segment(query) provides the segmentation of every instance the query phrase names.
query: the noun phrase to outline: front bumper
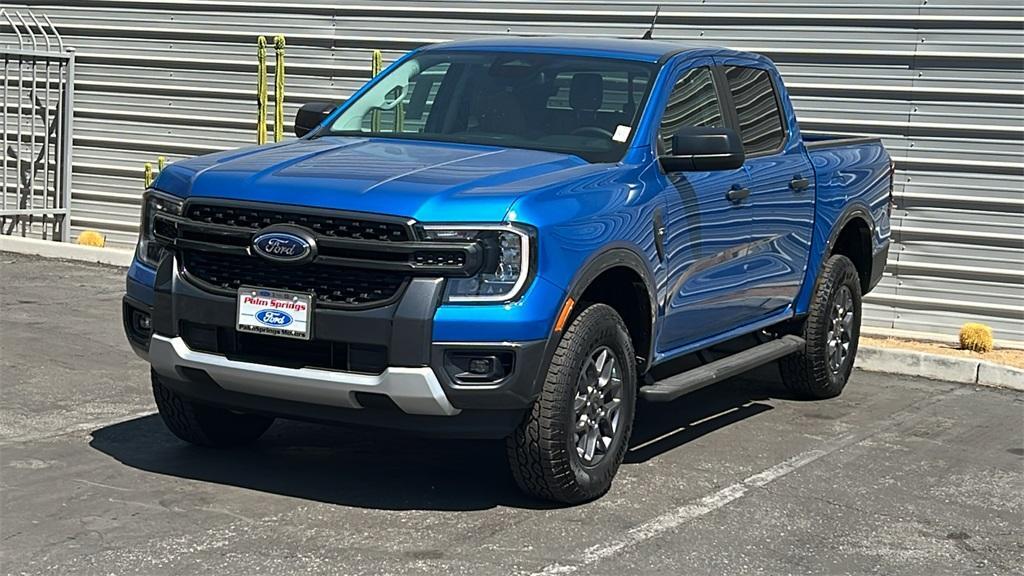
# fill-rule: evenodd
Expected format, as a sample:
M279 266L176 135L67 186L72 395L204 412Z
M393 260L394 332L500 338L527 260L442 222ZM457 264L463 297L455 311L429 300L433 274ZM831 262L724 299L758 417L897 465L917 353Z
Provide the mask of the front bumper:
M172 380L189 379L189 370L204 372L217 385L225 390L298 402L348 408L363 408L357 399L357 394L380 394L388 397L406 414L440 416L453 416L461 411L449 402L431 367L387 367L382 374L374 375L308 368L287 368L232 360L220 355L192 351L180 337L171 338L154 334L149 345L149 360L154 371L159 375Z
M189 399L242 411L250 411L301 419L352 423L474 437L498 437L511 431L539 392L539 375L548 340L459 342L434 342L434 321L444 286L442 280L419 278L412 281L399 300L385 306L362 310L318 309L314 316L312 345L345 346L352 361L369 350L386 351L378 371L292 364L199 347L189 340L189 327L202 325L222 337L235 334L236 299L202 290L182 277L173 256L167 256L153 275L129 274L127 294L124 301L126 335L136 353L148 360L163 383ZM512 369L498 381L481 384L456 382L446 365L446 353L476 349L499 351L513 357ZM139 336L129 320L136 311L152 317L152 335ZM152 288L137 280L152 279ZM277 339L266 337L276 346Z

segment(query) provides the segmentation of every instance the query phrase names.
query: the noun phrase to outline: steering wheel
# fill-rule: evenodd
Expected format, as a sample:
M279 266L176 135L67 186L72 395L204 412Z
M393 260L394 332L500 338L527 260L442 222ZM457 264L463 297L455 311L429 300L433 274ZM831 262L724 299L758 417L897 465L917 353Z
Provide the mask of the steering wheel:
M595 126L584 126L575 129L569 133L570 135L579 136L586 136L588 135L600 137L605 137L609 139L613 138L612 132L603 128Z

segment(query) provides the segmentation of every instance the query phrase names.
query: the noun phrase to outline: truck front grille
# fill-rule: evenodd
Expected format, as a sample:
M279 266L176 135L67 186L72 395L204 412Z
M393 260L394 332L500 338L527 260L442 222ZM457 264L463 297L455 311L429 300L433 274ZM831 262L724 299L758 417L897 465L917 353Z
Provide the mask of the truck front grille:
M389 304L400 297L405 285L415 276L437 277L441 276L472 277L485 264L487 255L486 246L475 240L453 241L432 241L418 238L412 220L401 217L213 199L188 199L182 216L160 213L155 214L153 233L158 242L175 253L185 277L195 285L205 290L233 295L239 287L248 286L313 293L317 304L332 308L366 308ZM291 265L256 255L252 249L253 241L265 230L285 230L289 228L309 235L316 248L309 263Z
M161 242L175 249L183 273L190 282L205 290L233 296L241 286L247 286L312 293L318 306L333 308L366 308L388 304L398 299L409 280L414 274L460 272L468 266L465 247L454 246L446 250L416 240L411 220L398 217L224 200L189 199L182 217L158 216L154 226L155 237ZM312 262L296 265L278 263L253 254L250 249L253 240L265 227L284 224L300 227L312 233L319 248Z
M399 272L382 270L360 269L313 263L300 266L279 266L258 257L191 250L182 250L182 265L187 277L200 282L201 287L232 295L242 286L250 286L313 293L317 304L332 307L361 307L387 304L399 296L409 277Z

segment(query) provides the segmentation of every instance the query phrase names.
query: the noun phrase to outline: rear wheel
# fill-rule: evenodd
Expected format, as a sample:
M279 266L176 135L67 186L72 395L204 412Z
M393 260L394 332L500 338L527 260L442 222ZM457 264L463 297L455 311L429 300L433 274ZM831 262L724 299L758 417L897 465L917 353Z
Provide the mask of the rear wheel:
M270 417L252 414L238 413L222 408L196 403L183 397L162 383L156 373L152 373L151 378L154 397L161 417L168 429L180 439L193 444L211 447L228 447L248 444L258 439L270 426L274 420Z
M571 504L591 500L607 492L625 454L632 426L636 399L634 352L625 324L614 309L604 304L595 304L582 311L565 331L547 370L541 394L519 427L507 440L507 453L514 479L524 492L540 498Z
M784 383L794 393L804 398L819 399L838 396L845 386L853 367L858 345L861 316L861 292L859 276L853 263L846 256L834 255L826 262L803 327L803 337L807 340L804 352L785 357L781 362Z

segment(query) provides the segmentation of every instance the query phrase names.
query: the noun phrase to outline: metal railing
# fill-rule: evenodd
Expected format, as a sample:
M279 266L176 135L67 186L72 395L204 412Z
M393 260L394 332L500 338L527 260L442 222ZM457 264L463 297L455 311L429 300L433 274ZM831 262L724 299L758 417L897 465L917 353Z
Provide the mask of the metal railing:
M65 46L62 37L45 14L41 20L30 11L13 13L0 8L0 27L9 27L18 43L0 46L2 65L2 113L0 119L0 153L2 168L0 182L0 234L16 234L63 241L70 241L70 205L72 170L72 146L75 50Z

